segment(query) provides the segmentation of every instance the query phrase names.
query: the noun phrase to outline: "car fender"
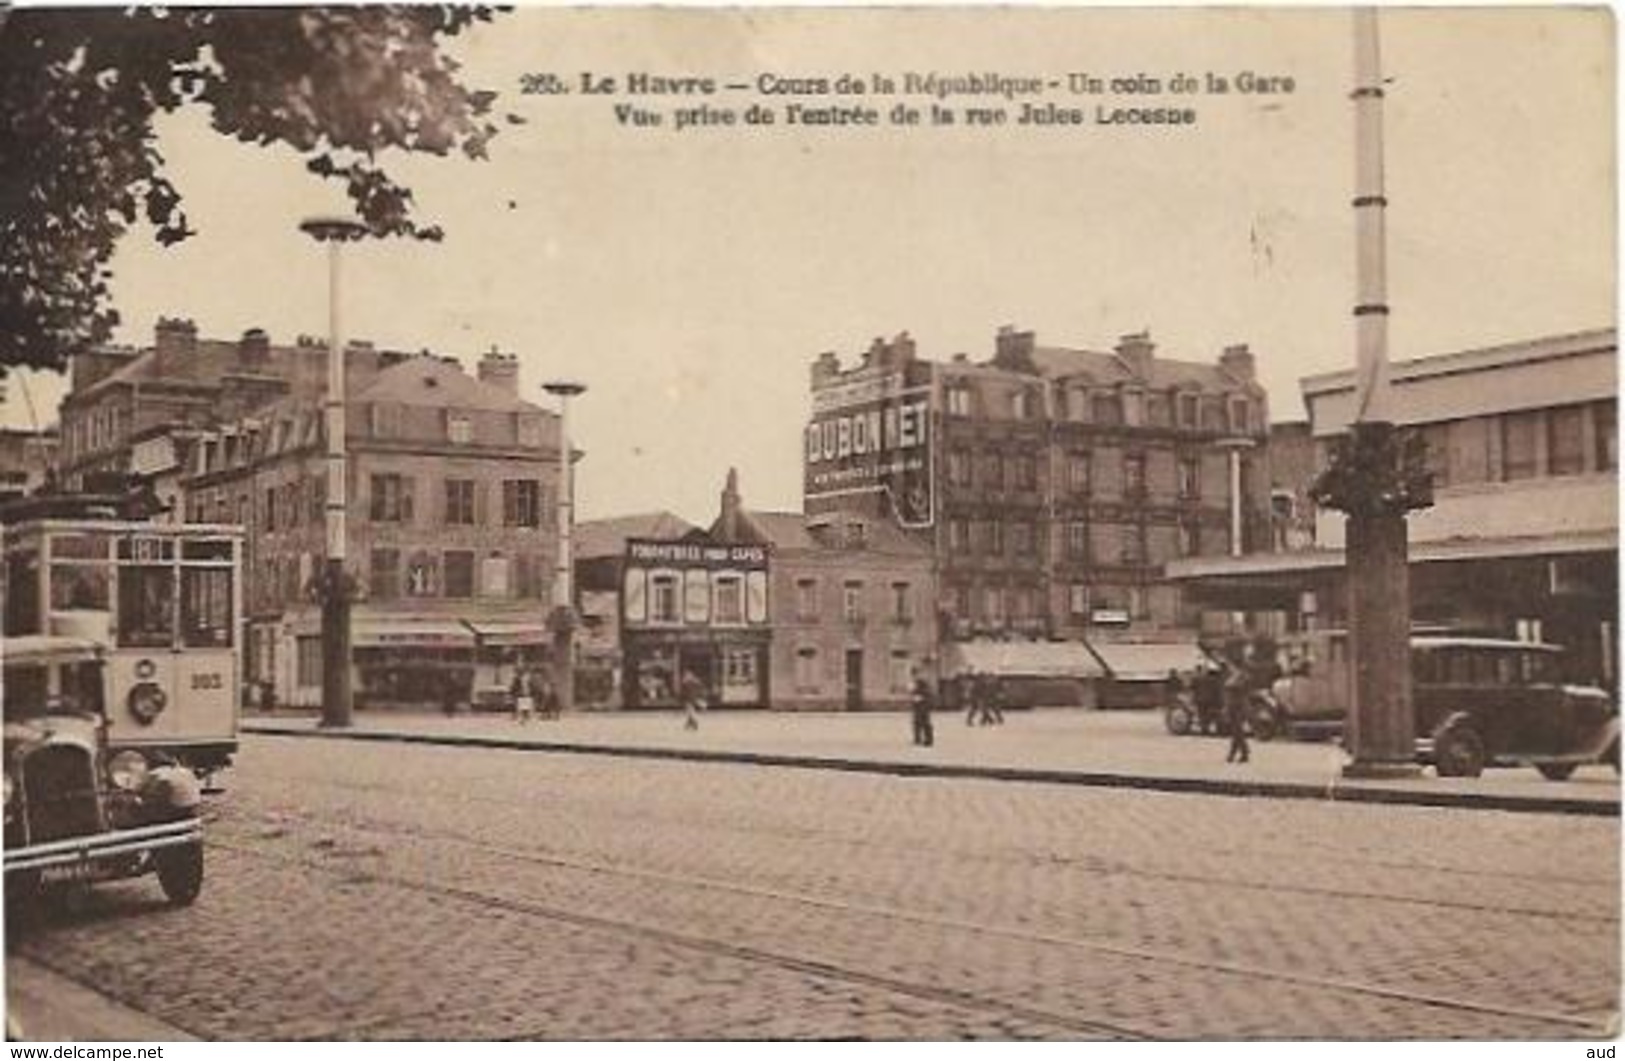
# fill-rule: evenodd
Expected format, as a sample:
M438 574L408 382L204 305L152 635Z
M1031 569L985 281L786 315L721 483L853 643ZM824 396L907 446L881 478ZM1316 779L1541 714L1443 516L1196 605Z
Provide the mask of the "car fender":
M1430 738L1436 741L1439 736L1448 730L1459 725L1465 725L1476 730L1471 713L1466 711L1455 711L1444 718L1431 732Z
M151 768L148 784L148 792L155 798L164 802L170 809L191 811L201 804L201 783L191 771L179 765L162 765Z

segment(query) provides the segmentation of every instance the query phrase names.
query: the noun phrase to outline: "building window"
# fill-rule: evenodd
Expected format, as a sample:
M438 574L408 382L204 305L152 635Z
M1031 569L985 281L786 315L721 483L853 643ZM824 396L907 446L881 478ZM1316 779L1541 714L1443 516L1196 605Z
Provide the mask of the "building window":
M1092 399L1091 408L1093 421L1098 424L1113 426L1123 424L1123 409L1120 397L1114 394L1097 394Z
M997 491L1004 489L1005 464L1002 454L996 453L989 453L984 457L983 474L983 485L985 489Z
M1036 403L1032 392L1028 388L1023 388L1011 393L1011 414L1013 419L1024 420L1032 418L1035 414Z
M951 484L958 486L968 486L971 482L971 461L968 451L961 449L952 449L948 455L948 477Z
M471 443L473 439L472 420L467 414L454 412L447 410L446 426L447 438L450 443L464 445Z
M1123 564L1132 566L1143 565L1146 561L1144 529L1137 525L1125 525L1121 531L1120 559Z
M714 622L721 624L740 624L744 622L743 579L738 575L717 575L713 582L713 587L715 599L713 609Z
M372 474L370 513L373 522L410 522L412 507L410 490L404 477L398 474Z
M1087 583L1073 582L1068 587L1068 613L1075 618L1088 616L1090 609L1090 588Z
M1089 529L1086 521L1074 520L1066 523L1066 550L1068 558L1076 562L1083 562L1087 560L1089 553Z
M988 522L988 552L995 556L1002 556L1005 552L1006 545L1005 540L1004 525L1001 520L993 520Z
M1072 453L1068 459L1068 485L1071 492L1077 494L1089 494L1091 487L1091 455L1086 452Z
M798 690L806 692L817 692L820 688L820 680L817 649L812 647L801 647L796 651L795 666L795 683Z
M310 486L308 502L309 508L309 518L312 525L319 525L324 523L324 511L325 507L327 478L325 472L315 475L309 479Z
M797 579L796 586L796 615L798 620L805 621L816 620L819 611L818 604L818 586L816 580L808 578Z
M1030 491L1037 489L1037 459L1035 455L1027 454L1015 458L1016 481L1018 489Z
M1537 473L1536 456L1537 439L1540 423L1539 414L1535 412L1522 412L1503 415L1501 420L1502 440L1502 478L1509 481L1533 477Z
M650 602L649 617L651 622L660 623L675 623L679 621L679 585L677 576L672 573L656 573L650 577Z
M370 406L371 420L371 432L374 438L392 438L400 435L401 425L401 407L394 403L375 403Z
M1145 490L1146 457L1141 453L1126 453L1123 458L1123 495L1128 498L1143 497Z
M272 532L278 529L277 506L277 490L273 487L265 489L264 498L264 513L262 523L265 531ZM192 522L204 522L203 503L201 495L195 499L194 516Z
M444 594L445 598L464 599L474 596L474 552L467 550L448 550L443 553L442 564L444 575Z
M1177 394L1177 420L1178 426L1186 428L1194 428L1198 426L1198 418L1199 400L1197 395L1192 393Z
M843 616L846 622L855 622L860 621L864 618L862 596L863 582L855 580L848 580L843 587Z
M990 624L999 624L1004 621L1005 611L1005 596L1003 587L989 586L984 588L983 598L984 606L983 614Z
M1179 555L1183 557L1199 556L1201 548L1201 538L1200 525L1195 522L1186 522L1179 525Z
M846 546L851 549L865 549L868 543L867 524L861 521L850 521L846 527Z
M1450 485L1450 453L1449 440L1450 434L1448 422L1422 426L1421 435L1426 448L1426 467L1432 476L1432 485L1438 490Z
M482 597L505 599L512 595L512 570L509 558L499 553L495 553L480 561L480 593Z
M393 600L399 596L400 560L399 552L394 549L374 548L371 553L370 574L368 586L368 594L371 599L384 601Z
M1021 557L1030 557L1036 554L1036 529L1034 523L1030 521L1019 521L1012 524L1011 531L1011 549L1014 556Z
M1130 586L1127 591L1128 603L1128 610L1133 618L1142 620L1150 618L1149 601L1149 594L1145 587L1139 586Z
M1180 456L1178 463L1178 494L1181 499L1198 499L1201 495L1201 463L1199 458L1194 456Z
M1229 404L1229 427L1232 432L1239 433L1244 433L1249 430L1250 414L1250 404L1246 398L1232 398Z
M971 594L970 587L963 585L953 586L951 593L951 605L954 616L967 617L971 614Z
M432 556L425 554L418 554L413 557L407 566L405 591L410 597L430 597L436 595L436 566Z
M296 639L296 682L299 687L306 688L320 687L322 683L322 643L320 638L315 636L301 636Z
M950 385L947 390L948 415L959 417L968 417L972 415L972 396L970 388L962 383Z
M445 522L449 525L473 525L475 521L475 481L465 479L446 479L445 484Z
M1553 476L1559 476L1579 474L1585 470L1584 416L1585 407L1576 405L1549 409L1547 416L1548 442L1548 473Z
M1080 387L1076 387L1066 390L1066 418L1073 422L1085 422L1088 418L1090 396L1087 389Z
M913 619L913 606L909 582L894 582L891 587L892 592L893 618L896 622L905 623Z
M1169 397L1162 393L1155 393L1146 396L1146 422L1152 426L1165 428L1172 426L1172 413Z
M1602 471L1613 470L1617 465L1617 404L1613 401L1604 401L1593 405L1595 436L1595 462L1597 470Z
M540 483L533 479L520 480L505 480L503 486L504 525L511 527L539 527L541 522Z
M969 551L970 544L968 522L962 519L952 519L948 521L949 541L949 548L952 553L963 553Z

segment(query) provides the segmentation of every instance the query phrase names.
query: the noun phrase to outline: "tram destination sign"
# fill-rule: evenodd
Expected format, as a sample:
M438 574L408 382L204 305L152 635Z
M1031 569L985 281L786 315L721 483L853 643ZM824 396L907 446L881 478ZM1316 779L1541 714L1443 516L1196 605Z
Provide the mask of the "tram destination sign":
M814 394L814 414L805 432L804 493L808 500L875 493L887 494L899 524L910 527L926 527L935 522L932 492L933 439L931 429L929 386L905 386L901 373L890 373L859 381L847 381Z

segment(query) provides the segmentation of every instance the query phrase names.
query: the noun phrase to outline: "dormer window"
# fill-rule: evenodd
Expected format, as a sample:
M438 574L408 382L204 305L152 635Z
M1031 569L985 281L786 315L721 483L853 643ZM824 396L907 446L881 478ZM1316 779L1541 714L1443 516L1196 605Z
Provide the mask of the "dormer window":
M446 429L448 441L454 444L465 445L473 442L472 419L465 413L447 411L446 418Z
M850 549L865 549L868 543L867 524L861 521L852 521L847 526L847 544Z
M972 396L970 387L963 382L950 385L947 390L948 413L953 416L967 417L972 415Z

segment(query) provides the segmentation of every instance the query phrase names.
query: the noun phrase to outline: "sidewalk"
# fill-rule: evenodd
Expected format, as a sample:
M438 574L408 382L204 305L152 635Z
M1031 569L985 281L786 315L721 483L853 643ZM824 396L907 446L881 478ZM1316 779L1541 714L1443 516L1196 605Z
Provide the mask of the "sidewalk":
M680 714L669 712L574 713L559 720L519 724L506 715L428 715L359 712L350 730L320 730L310 715L245 718L243 732L290 737L387 741L844 770L920 776L971 777L1169 791L1619 816L1621 789L1611 766L1583 766L1567 782L1548 782L1531 767L1491 769L1478 779L1439 779L1429 769L1419 778L1379 781L1341 779L1343 751L1334 744L1253 741L1250 763L1227 765L1225 738L1168 735L1157 712L1102 712L1064 709L1010 712L1003 727L966 727L961 714L937 713L935 747L913 747L906 713L812 713L717 710L704 715L698 732L684 731Z

